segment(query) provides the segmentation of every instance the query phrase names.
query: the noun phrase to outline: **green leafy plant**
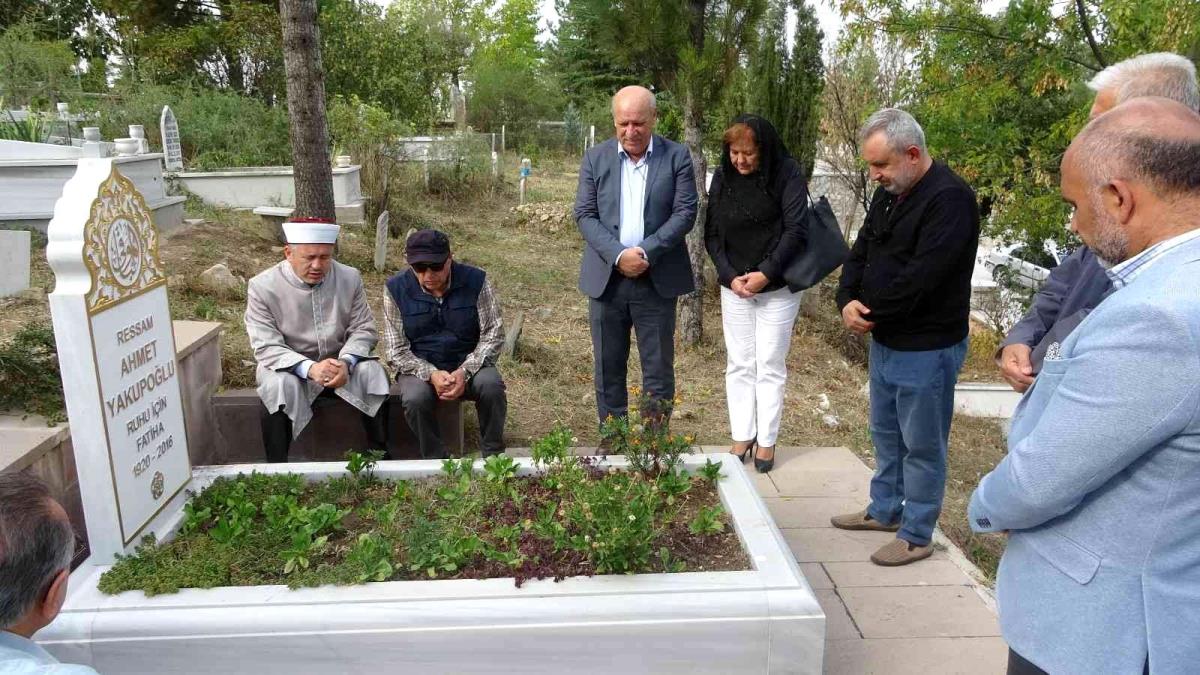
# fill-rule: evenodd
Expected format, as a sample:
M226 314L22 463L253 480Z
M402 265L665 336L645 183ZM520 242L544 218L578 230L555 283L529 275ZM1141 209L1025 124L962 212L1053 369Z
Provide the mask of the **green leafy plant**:
M285 574L291 574L310 567L310 558L313 554L322 551L328 542L328 536L324 535L315 538L303 530L298 530L292 533L291 546L283 552L285 563L283 570Z
M665 496L665 500L668 505L673 505L676 498L688 491L691 487L691 482L686 471L676 469L672 469L659 474L656 480L657 485Z
M721 466L720 462L715 462L711 459L707 459L705 463L698 471L703 478L710 483L715 485L721 479Z
M198 508L195 501L190 501L184 505L184 518L180 530L182 534L186 534L197 531L211 520L212 516L212 511L211 507Z
M628 418L610 416L601 424L601 435L608 441L613 452L624 455L632 468L650 479L664 472L672 471L680 464L682 455L692 452L694 439L690 436L670 434L666 422L671 416L672 403L668 401L659 401L640 395L638 405L630 407Z
M348 563L357 568L358 572L354 579L360 583L371 581L386 581L394 572L391 547L385 539L377 534L363 533L358 538L354 546L348 553L346 558Z
M467 457L457 460L450 458L443 460L442 466L442 470L449 478L454 479L464 477L469 477L473 474L474 459Z
M531 447L531 457L535 465L545 466L560 463L570 454L570 450L575 439L570 429L560 422L556 422L553 428L549 433L534 441Z
M498 454L487 458L484 462L484 472L487 481L502 484L515 476L517 472L518 466L514 459L504 454Z
M422 572L431 578L435 578L441 573L455 573L482 548L482 542L478 536L464 531L445 530L428 520L418 520L405 534L408 552L408 570Z
M682 572L686 567L685 563L674 558L667 547L663 546L658 549L657 556L664 572L671 573Z
M379 450L369 450L362 452L351 450L345 454L347 460L346 469L356 480L363 476L368 479L373 476L373 472L379 460L383 459L384 453Z
M723 531L725 526L721 517L725 511L720 504L701 508L689 524L689 530L692 534L701 535L712 535L717 534Z

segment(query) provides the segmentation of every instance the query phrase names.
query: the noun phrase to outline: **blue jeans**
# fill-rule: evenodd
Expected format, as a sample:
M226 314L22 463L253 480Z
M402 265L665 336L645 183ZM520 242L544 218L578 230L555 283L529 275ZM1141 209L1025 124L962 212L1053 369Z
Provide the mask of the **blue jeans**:
M967 343L966 338L958 344L942 349L915 352L892 350L872 340L869 361L870 397L870 426L878 467L871 482L869 516L883 524L901 523L897 537L916 545L928 546L942 506L945 484L948 439L953 413L954 386L966 355Z

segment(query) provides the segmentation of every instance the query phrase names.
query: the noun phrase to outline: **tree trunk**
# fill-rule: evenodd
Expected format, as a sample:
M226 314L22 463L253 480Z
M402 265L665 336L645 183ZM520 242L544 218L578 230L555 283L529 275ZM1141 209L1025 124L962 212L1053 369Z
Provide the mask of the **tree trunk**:
M296 202L294 216L334 219L335 214L329 144L325 110L325 94L317 17L317 0L280 0L280 11L283 29L283 47L291 146L292 146Z
M681 343L687 346L698 346L703 336L703 307L704 279L703 272L706 256L704 241L704 225L708 199L705 184L707 166L703 151L703 126L704 106L702 98L694 89L698 84L694 79L692 85L688 87L684 97L684 139L693 163L698 201L698 205L695 225L686 238L687 247L696 290L682 297L680 304L678 327ZM689 5L689 34L691 45L697 55L703 54L705 37L704 24L707 0L690 0Z

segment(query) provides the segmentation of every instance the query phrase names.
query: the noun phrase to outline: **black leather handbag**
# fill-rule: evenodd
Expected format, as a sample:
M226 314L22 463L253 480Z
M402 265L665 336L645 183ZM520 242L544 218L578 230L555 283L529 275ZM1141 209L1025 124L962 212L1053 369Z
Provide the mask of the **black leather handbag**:
M793 291L801 290L813 287L846 261L850 252L828 199L823 194L814 203L810 194L809 207L806 212L807 224L806 240L804 248L786 267L783 273L784 280Z

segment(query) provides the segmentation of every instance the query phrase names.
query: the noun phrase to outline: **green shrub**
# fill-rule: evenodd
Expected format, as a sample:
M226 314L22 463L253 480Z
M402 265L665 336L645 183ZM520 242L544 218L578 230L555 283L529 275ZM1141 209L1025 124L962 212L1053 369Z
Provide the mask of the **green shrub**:
M163 106L169 104L178 121L185 166L190 169L206 170L229 167L286 165L291 163L287 112L280 106L272 107L258 100L230 92L181 86L140 84L117 87L111 96L102 99L83 98L73 103L73 108L97 111L102 135L106 140L128 136L128 125L143 124L152 150L161 152L160 119Z
M46 417L49 424L66 421L64 399L53 331L47 324L34 323L22 327L7 344L0 345L0 410L22 410Z

